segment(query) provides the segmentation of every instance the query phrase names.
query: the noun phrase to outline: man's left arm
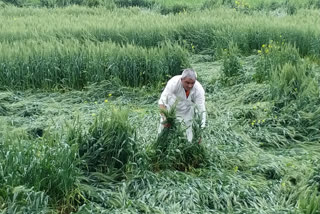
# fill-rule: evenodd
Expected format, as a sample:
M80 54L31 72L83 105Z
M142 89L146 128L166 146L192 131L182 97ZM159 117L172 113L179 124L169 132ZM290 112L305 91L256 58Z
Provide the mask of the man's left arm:
M201 128L204 128L206 124L206 116L205 99L205 92L201 85L198 88L194 101L201 115L202 122L201 123Z

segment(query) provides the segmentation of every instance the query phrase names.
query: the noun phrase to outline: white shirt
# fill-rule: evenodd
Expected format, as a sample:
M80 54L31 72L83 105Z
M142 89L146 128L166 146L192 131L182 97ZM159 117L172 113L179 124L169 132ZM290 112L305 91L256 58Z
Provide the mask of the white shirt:
M194 113L194 106L196 106L202 116L202 127L204 127L206 121L205 96L205 92L203 88L200 83L196 80L193 87L190 91L188 98L181 82L181 75L178 75L171 78L168 82L163 92L162 93L158 103L160 105L165 105L168 110L177 100L176 112L177 116L183 119L186 123L192 121Z

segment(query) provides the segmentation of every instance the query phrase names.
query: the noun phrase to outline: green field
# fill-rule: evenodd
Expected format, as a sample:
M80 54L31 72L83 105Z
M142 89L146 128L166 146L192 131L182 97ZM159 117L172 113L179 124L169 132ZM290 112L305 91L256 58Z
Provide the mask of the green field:
M256 0L82 0L1 0L0 6L0 214L10 214L165 213L195 213L320 214L320 33L319 16L320 0ZM194 68L206 93L207 127L200 131L197 118L193 127L196 138L193 143L187 143L182 126L175 121L174 112L165 112L174 125L165 135L157 136L160 114L157 102L167 81L187 67ZM201 136L201 144L196 143Z

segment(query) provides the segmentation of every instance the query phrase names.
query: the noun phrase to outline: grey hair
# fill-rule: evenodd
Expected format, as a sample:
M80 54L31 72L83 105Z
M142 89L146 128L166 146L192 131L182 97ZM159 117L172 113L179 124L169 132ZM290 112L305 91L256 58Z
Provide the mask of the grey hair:
M183 79L187 77L193 80L196 80L197 79L197 75L195 71L193 69L189 68L183 70L181 79Z

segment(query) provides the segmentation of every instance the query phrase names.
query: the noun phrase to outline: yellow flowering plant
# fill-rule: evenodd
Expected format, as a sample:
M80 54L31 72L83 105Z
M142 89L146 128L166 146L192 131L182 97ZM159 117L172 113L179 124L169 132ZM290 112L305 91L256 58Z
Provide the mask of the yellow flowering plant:
M257 51L259 58L256 65L256 72L254 76L255 80L260 83L266 81L270 80L271 71L283 66L286 63L291 63L295 65L300 61L300 57L298 49L293 45L285 43L283 38L281 35L281 41L276 41L270 40L269 44L262 44L261 49Z

